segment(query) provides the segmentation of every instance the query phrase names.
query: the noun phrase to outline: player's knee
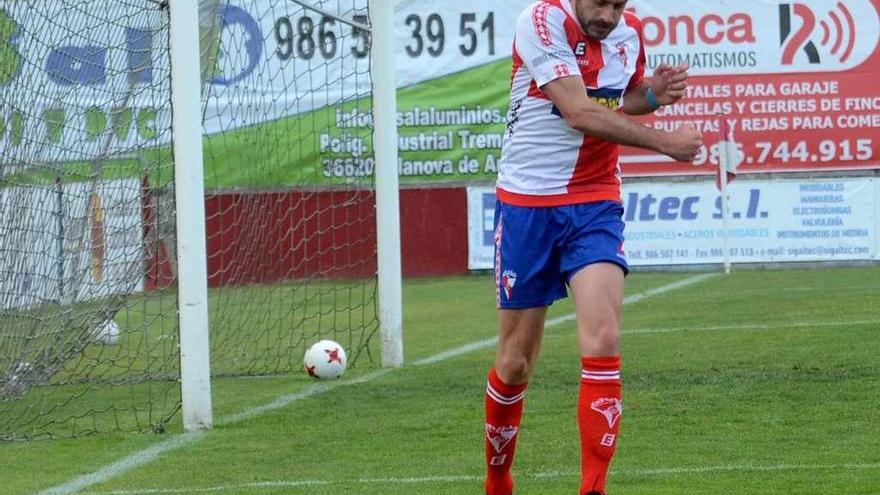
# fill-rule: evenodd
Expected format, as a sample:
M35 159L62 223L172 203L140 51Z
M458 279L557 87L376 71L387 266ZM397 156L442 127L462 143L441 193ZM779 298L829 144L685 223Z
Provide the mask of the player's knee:
M597 335L597 344L602 348L605 355L615 355L619 354L620 342L620 335L619 328L615 325L602 326Z
M509 384L520 384L528 381L531 369L531 365L527 357L523 355L503 355L498 358L496 365L496 371L503 382Z
M619 354L620 344L620 331L619 326L615 323L607 323L598 325L589 331L586 337L591 343L591 347L600 355L606 355L610 356Z

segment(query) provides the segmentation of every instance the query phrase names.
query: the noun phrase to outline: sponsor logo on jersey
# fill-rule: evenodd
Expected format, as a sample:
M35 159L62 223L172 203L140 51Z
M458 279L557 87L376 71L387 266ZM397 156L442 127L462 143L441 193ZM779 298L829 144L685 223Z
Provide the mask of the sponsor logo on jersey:
M551 62L568 61L572 60L572 55L570 51L564 50L555 50L555 51L544 53L532 59L531 62L532 67L537 68Z
M507 120L506 128L508 137L512 137L514 133L516 127L520 119L520 110L525 100L526 99L522 98L515 101L511 104Z
M602 88L600 89L587 89L588 96L595 102L612 110L616 110L620 107L620 103L624 90L622 89L614 89ZM551 113L559 117L562 117L561 111L554 104L551 108Z
M617 110L620 106L620 102L624 89L616 89L602 88L600 89L587 89L588 96L596 102L612 110Z

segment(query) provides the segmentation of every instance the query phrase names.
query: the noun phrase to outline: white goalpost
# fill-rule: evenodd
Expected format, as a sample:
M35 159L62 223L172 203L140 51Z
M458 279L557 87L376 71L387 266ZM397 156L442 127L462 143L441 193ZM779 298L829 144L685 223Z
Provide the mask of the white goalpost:
M204 169L201 128L201 83L199 20L199 10L196 1L170 1L170 40L173 147L175 162L175 192L177 223L178 295L180 347L180 371L182 410L184 429L189 432L211 428L213 423L211 394L207 270L207 257L204 194Z
M373 44L372 48L373 72L376 163L377 243L378 250L379 302L382 348L382 365L388 367L398 367L403 365L402 321L401 248L400 234L398 158L398 137L396 123L397 118L393 10L393 0L370 0Z
M203 160L201 142L201 80L198 7L194 2L172 1L170 7L171 78L174 143L177 212L181 389L183 419L185 431L195 431L211 427L213 422L210 380L210 360L205 229ZM403 365L402 314L402 287L399 206L399 182L397 168L396 87L394 52L393 0L369 0L372 43L371 56L373 80L376 215L379 317L382 367L398 367Z

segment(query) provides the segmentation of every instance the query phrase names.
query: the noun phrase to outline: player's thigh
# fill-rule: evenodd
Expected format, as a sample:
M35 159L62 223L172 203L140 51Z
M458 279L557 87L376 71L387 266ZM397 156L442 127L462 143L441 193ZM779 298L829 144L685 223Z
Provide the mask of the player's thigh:
M618 264L605 262L599 262L586 266L574 274L570 281L570 285L575 305L581 354L585 356L606 356L619 354L619 341L624 282L624 272Z
M616 355L619 351L619 332L624 278L629 269L623 248L624 238L623 210L619 203L605 201L573 206L565 212L570 226L570 234L565 238L561 254L561 265L570 285L575 302L582 355Z

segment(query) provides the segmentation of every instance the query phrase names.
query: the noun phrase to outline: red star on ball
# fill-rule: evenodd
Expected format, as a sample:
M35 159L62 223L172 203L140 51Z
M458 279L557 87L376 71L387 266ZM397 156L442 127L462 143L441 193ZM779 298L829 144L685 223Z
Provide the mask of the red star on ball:
M335 361L341 364L342 362L341 358L339 354L340 350L337 348L335 348L331 350L329 349L325 349L325 351L328 355L328 363L332 363Z

